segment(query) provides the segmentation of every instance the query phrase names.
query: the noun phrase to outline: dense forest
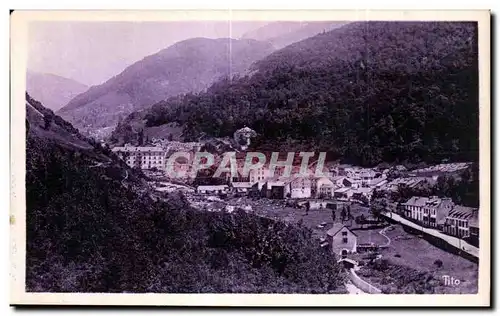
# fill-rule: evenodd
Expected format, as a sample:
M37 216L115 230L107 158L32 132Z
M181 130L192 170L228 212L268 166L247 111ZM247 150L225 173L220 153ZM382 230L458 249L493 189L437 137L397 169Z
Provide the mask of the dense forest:
M158 103L142 113L134 113L117 127L110 140L120 142L124 135L131 132L130 121L139 118L145 121L145 128L175 122L183 125L185 140L196 140L199 135L230 136L237 129L246 125L259 133L252 143L253 149L280 150L328 150L346 162L364 165L374 165L381 162L435 162L444 159L478 161L478 73L477 24L465 22L356 22L288 46L254 64L252 75L222 79L202 93L177 96Z
M104 151L97 152L92 148L71 147L70 143L61 144L59 138L48 138L51 134L35 127L36 122L32 122L27 134L26 169L26 216L27 220L26 289L31 292L157 292L184 293L210 292L297 293L345 293L344 274L332 254L319 247L316 241L311 238L311 231L303 227L290 225L239 212L231 214L203 212L191 209L182 193L174 194L165 200L158 200L151 195L140 174L128 168ZM30 98L43 113L52 113ZM60 121L69 130L74 130L70 123ZM51 131L57 131L50 122Z

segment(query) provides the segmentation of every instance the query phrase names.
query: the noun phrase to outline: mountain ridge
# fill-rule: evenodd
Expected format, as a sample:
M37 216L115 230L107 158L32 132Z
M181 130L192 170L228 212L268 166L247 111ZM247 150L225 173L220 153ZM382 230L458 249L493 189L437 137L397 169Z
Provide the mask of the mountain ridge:
M203 90L218 78L234 75L245 70L250 64L273 51L272 45L254 40L238 40L226 38L217 39L195 38L176 43L131 65L119 74L100 85L91 87L88 91L77 96L57 112L62 116L75 124L80 128L94 130L115 125L119 120L133 111L155 103L161 100L181 93L196 92Z
M49 108L52 110L57 111L65 105L72 99L79 94L84 92L90 87L75 80L51 73L44 73L28 70L26 74L26 89L35 99L39 100Z
M319 34L276 51L254 64L254 74L231 81L227 80L218 81L203 93L164 100L140 114L132 115L112 132L111 141L119 142L127 132L133 140L133 132L127 125L128 120L141 120L145 128L175 123L183 127L183 135L187 141L194 140L202 133L215 137L230 136L237 129L247 125L259 134L252 143L252 150L326 150L350 163L375 166L378 162L421 161L433 162L449 158L468 161L477 161L478 99L477 24L466 22L353 22L331 31Z

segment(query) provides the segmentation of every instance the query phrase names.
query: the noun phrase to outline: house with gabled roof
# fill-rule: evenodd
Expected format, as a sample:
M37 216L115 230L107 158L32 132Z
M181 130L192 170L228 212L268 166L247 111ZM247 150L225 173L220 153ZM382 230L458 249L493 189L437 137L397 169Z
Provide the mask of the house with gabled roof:
M355 253L357 248L357 235L350 229L342 223L336 222L327 232L327 240L331 247L332 252L339 255L344 256L350 253Z
M455 205L446 217L445 222L443 227L443 231L448 234L461 238L470 237L470 232L471 224L473 227L472 231L479 237L478 216L478 209L476 208L459 205Z

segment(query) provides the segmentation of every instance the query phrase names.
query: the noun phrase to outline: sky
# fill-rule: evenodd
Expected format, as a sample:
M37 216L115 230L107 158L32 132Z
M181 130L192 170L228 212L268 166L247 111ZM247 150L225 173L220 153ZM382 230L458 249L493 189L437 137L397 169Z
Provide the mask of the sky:
M179 41L195 37L219 38L226 37L239 38L245 33L263 26L265 22L196 21L172 22L73 22L69 21L47 22L38 21L30 23L28 46L28 69L35 72L49 73L72 79L87 85L98 85L123 71L126 67Z

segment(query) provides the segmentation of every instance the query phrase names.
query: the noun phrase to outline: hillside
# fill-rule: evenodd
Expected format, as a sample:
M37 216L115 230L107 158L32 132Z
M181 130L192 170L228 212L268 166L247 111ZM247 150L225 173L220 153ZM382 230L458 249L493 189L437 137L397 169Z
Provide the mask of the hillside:
M82 130L95 132L99 131L104 132L115 125L120 119L135 111L177 94L200 91L206 88L216 80L225 76L232 76L244 71L255 61L264 57L273 51L272 46L268 43L259 42L251 39L239 40L223 38L218 39L194 38L177 43L128 67L121 73L101 85L91 87L88 91L74 98L57 113L74 124Z
M51 74L41 73L30 71L28 71L26 81L26 89L29 94L44 104L48 108L54 111L58 110L65 105L72 99L79 94L85 92L89 87L74 80Z
M316 22L273 22L251 31L244 34L241 38L250 38L261 41L266 41L272 44L276 49L280 49L291 44L313 36L323 32L327 32L346 24L346 22L335 22L331 21L327 22L320 21Z
M146 111L132 115L113 132L112 140L119 141L124 131L130 131L127 121L138 116L145 120L145 125L151 127L175 122L183 126L185 140L195 139L202 133L217 137L230 136L237 129L246 125L258 133L251 149L288 150L325 150L349 163L364 165L374 165L380 162L411 161L438 161L444 158L478 161L478 72L477 27L476 23L420 22L356 22L288 46L257 62L252 76L246 76L235 81L223 80L214 84L204 93L187 95L162 101Z
M140 172L130 169L106 149L89 142L67 123L27 95L26 188L27 247L26 252L26 291L31 292L117 292L139 293L152 292L175 293L226 293L241 292L264 293L344 293L344 275L331 254L319 248L310 231L300 226L288 225L240 212L231 214L203 212L191 209L182 194L173 194L163 201L153 197Z

